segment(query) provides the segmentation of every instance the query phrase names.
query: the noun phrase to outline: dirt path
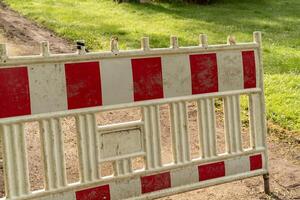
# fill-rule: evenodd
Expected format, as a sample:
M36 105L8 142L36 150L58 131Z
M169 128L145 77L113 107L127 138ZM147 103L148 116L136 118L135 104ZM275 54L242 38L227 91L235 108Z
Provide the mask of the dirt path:
M19 14L7 8L4 4L0 2L0 30L3 32L0 32L0 42L8 42L9 49L10 55L18 55L39 54L39 43L43 41L49 41L50 45L50 50L54 53L69 52L74 50L74 46L68 41L56 36L54 33L43 28L37 24L23 17Z
M268 139L271 189L273 193L272 197L264 196L262 177L253 178L208 188L185 193L170 197L161 198L165 200L173 200L178 199L182 200L201 199L278 199L300 199L300 141L289 137L285 137L288 132L280 131L280 128L270 125ZM39 42L47 40L50 42L50 48L52 52L69 52L74 50L74 46L67 41L56 36L51 32L44 29L14 12L6 8L0 2L0 43L8 43L9 55L18 55L39 54ZM27 138L30 166L30 181L34 188L41 188L43 183L42 175L43 171L42 168L39 142L39 134L37 130L37 124L28 124L26 128L27 132ZM68 180L71 182L78 180L78 165L75 132L75 124L73 119L68 118L64 120L63 128L65 135L65 151L67 163L67 168ZM139 114L138 110L128 110L120 112L109 112L99 115L98 122L102 124L139 119ZM167 108L162 108L162 130L164 135L162 136L163 148L165 162L170 161L170 131L168 122ZM192 140L195 140L192 146L192 151L197 152L199 147L197 140L196 118L195 109L192 104L189 115L191 123L190 127ZM220 120L218 124L218 142L224 143L223 132L224 128ZM0 166L0 192L3 188L3 174ZM107 169L104 173L111 173ZM248 143L247 138L244 143ZM222 145L218 148L223 149Z

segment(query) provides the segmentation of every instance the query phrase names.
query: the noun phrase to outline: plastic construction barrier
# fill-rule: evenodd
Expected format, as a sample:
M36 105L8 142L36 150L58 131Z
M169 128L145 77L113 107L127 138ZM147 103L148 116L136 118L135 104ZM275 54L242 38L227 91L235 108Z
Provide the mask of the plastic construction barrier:
M78 42L79 52L70 54L50 54L47 42L43 42L41 56L8 57L5 45L1 45L0 80L0 127L3 144L3 159L5 186L5 199L15 200L24 199L60 200L139 199L150 199L256 176L263 175L265 190L269 194L268 171L268 161L266 141L265 105L264 101L261 38L260 32L255 32L253 43L237 43L230 36L226 45L208 45L206 35L200 35L200 45L191 47L179 47L177 37L171 37L171 48L150 49L148 38L142 38L142 49L123 51L118 49L117 39L111 39L111 51L86 53L84 45ZM31 191L29 175L24 126L28 122L38 122L40 133L44 171L44 190ZM68 116L75 117L76 125L80 179L77 183L68 184L61 119ZM100 112L134 107L140 107L142 115L141 120L101 126L96 123L96 115ZM162 156L160 118L160 107L167 104L170 114L170 123L172 139L172 163L162 164ZM200 149L198 158L192 158L188 127L187 104L190 100L196 102L199 143ZM217 153L215 100L223 101L226 152L221 154ZM240 99L241 94L249 97L249 110L250 148L243 148L241 132ZM113 175L106 177L102 176L98 169L105 162L113 162ZM133 169L132 160L137 157L143 157L146 166L138 171Z

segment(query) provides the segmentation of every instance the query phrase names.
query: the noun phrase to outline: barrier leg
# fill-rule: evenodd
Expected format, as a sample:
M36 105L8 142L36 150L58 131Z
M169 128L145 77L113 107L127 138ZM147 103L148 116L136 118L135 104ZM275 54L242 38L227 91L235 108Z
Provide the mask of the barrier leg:
M269 174L265 174L263 175L264 183L264 190L267 195L270 195L271 194L270 189L269 178Z

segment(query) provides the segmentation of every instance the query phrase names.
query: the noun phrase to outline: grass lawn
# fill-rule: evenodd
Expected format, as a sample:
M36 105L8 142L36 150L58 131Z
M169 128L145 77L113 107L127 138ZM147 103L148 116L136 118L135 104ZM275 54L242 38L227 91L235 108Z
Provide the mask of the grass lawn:
M131 3L116 4L111 0L26 0L25 4L23 0L3 0L14 9L54 31L61 36L71 40L84 39L90 49L99 50L109 49L109 38L113 35L119 36L120 48L125 49L139 48L141 36L150 36L150 42L152 47L169 47L169 35L177 35L180 39L180 45L198 45L198 33L207 33L210 44L225 43L227 35L231 34L235 35L238 41L252 41L252 31L259 30L263 32L265 78L268 118L285 128L292 130L300 131L300 33L300 0L219 0L220 3L208 6L201 6L177 4L162 4L144 5Z

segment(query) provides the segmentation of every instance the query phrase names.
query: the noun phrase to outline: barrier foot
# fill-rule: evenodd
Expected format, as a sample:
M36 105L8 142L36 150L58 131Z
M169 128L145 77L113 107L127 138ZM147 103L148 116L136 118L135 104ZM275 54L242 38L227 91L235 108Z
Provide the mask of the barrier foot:
M270 189L269 178L269 174L265 174L263 175L264 183L264 192L268 195L270 195L271 194Z

